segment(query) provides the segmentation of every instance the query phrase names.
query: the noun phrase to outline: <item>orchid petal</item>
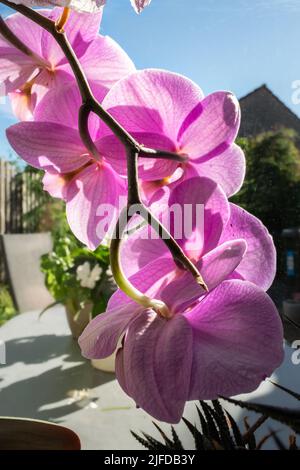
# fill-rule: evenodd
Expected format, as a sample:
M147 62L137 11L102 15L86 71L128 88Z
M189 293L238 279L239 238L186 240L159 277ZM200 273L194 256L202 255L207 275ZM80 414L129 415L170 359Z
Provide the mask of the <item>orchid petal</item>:
M47 171L44 176L42 181L43 183L43 189L49 193L52 197L63 199L65 198L68 181L64 176L64 175L57 173L51 173Z
M75 236L83 243L93 250L97 248L109 230L112 224L116 222L119 206L119 197L125 194L124 184L108 164L102 162L100 165L96 164L92 164L78 173L70 182L67 189L66 200L67 201L66 210L68 222Z
M61 7L68 7L75 10L87 13L91 13L95 14L102 8L105 3L105 0L45 0L14 0L13 4L14 3L20 5L24 5L28 7L39 6L37 7L45 6L52 7L55 5Z
M67 22L64 27L64 30L76 54L79 59L83 56L91 42L96 38L99 30L102 17L102 10L92 15L88 15L77 11L71 11ZM56 66L63 63L66 63L65 55L51 34L44 29L41 42L42 46L42 55L52 64ZM57 7L48 12L47 16L53 21L57 21L60 17L62 13L62 8Z
M127 54L121 47L121 46L108 36L101 36L99 35L89 46L80 60L82 66L91 83L93 82L104 87L108 90L117 82L124 77L135 71L135 67L132 61Z
M226 92L217 92L208 96L200 103L197 116L187 124L184 122L178 134L178 138L183 152L188 154L191 159L196 159L199 163L203 159L211 158L218 155L226 150L234 141L237 135L240 123L240 110L238 102L232 93Z
M52 123L38 122L23 122L13 125L7 129L7 137L12 147L20 156L25 161L36 168L63 173L68 173L77 170L91 160L81 141L77 131L73 129Z
M247 248L245 240L235 240L220 245L205 255L196 265L202 276L210 292L213 289L229 277L242 260ZM190 306L206 293L204 289L199 286L190 272L182 272L165 287L161 289L160 295L160 299L164 302L174 311L179 312L184 310L186 306Z
M34 112L34 118L36 121L51 122L60 124L74 129L78 132L78 117L77 113L74 113L74 109L79 109L82 103L81 97L76 82L70 81L60 86L57 85L47 93L45 97L39 102ZM94 139L98 133L99 123L99 118L94 113L90 113L89 118L89 130L91 138ZM103 90L100 86L93 89L95 97L100 100L103 98ZM60 106L56 106L58 102Z
M161 70L149 70L136 72L118 82L110 91L103 102L103 106L110 111L119 122L130 132L147 132L159 134L163 134L175 143L181 123L185 118L197 105L203 99L203 94L200 88L187 78L177 74ZM103 132L105 132L105 126L103 125ZM111 133L109 132L106 127L106 133Z
M222 235L222 241L231 240L237 238L243 238L247 243L247 251L242 261L237 268L236 273L244 279L254 283L264 290L268 290L274 280L276 272L276 251L272 237L260 220L243 209L231 203L230 206L231 216Z
M174 276L176 266L174 262L171 258L165 257L163 258L159 258L150 263L143 269L137 272L129 278L130 283L141 292L151 298L160 298L160 292L165 284L167 284ZM110 297L108 304L108 309L113 309L122 304L130 302L130 300L124 292L119 289Z
M114 309L109 309L104 313L99 314L90 322L81 335L78 341L81 349L82 355L87 358L96 359L104 358L110 356L116 350L119 339L122 334L126 329L131 321L144 309L133 302L127 303L129 304L119 306Z
M6 18L5 21L10 30L32 51L40 57L42 57L42 46L43 28L36 24L32 22L32 20L23 16L21 13L14 13ZM51 11L44 9L40 9L39 13L47 17ZM10 47L15 49L13 45ZM3 40L1 38L1 45ZM13 2L17 4L17 1Z
M246 281L233 280L224 282L211 292L193 309L183 315L193 330L193 360L189 398L191 400L217 399L220 395L229 396L251 392L280 365L283 359L283 343L282 324L275 306L270 298L258 287Z
M233 144L223 152L210 158L199 160L199 163L191 162L199 176L205 176L214 180L220 185L228 197L230 197L239 191L243 183L246 169L246 163L244 154L241 148L235 144Z
M220 187L213 181L207 178L192 178L179 183L171 193L169 203L169 207L174 209L174 213L178 215L171 220L170 232L191 259L198 260L200 256L214 248L217 244L230 215L228 202L225 195ZM179 213L175 209L180 208L181 218Z
M126 153L123 145L115 136L109 135L101 138L96 142L96 144L100 152L119 174L123 175L127 175L127 170ZM173 173L178 165L178 162L165 159L156 159L141 156L139 159L139 177L144 181L161 180ZM172 143L168 138L162 135L149 133L133 133L133 137L140 143L146 147L151 147L158 150L175 151L174 145Z
M123 348L117 355L117 377L124 389L135 401L137 405L157 419L172 423L178 423L182 416L189 389L192 353L192 331L183 316L175 316L169 321L165 320L149 309L141 313L128 327Z

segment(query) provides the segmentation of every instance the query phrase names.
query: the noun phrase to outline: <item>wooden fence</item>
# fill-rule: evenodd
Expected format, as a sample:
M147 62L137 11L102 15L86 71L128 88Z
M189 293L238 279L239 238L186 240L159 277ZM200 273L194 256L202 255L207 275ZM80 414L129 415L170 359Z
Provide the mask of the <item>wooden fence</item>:
M29 233L34 231L34 218L28 216L39 206L40 202L38 195L32 189L32 183L40 177L33 171L18 171L13 165L6 161L0 160L0 234L9 233ZM5 278L3 262L3 253L0 252L0 282L4 282Z

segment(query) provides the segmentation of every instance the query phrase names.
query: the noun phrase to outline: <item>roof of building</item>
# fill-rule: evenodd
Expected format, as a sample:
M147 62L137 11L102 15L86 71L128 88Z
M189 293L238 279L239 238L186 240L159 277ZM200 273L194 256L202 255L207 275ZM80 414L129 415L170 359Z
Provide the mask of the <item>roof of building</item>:
M287 128L294 129L300 136L300 118L281 100L270 90L265 83L240 99L242 115L241 127L240 132L240 136L249 136L281 128Z

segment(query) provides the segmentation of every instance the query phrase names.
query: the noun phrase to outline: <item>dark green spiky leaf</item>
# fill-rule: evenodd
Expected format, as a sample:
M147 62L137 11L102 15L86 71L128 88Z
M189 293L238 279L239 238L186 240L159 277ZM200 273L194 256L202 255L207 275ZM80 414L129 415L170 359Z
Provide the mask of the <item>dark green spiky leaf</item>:
M207 424L203 415L199 407L197 405L196 407L200 421L202 431L203 435L208 436L209 432Z
M153 450L169 450L167 446L166 446L162 443L148 434L144 432L142 432L143 435L148 442L150 446L151 445Z
M221 397L225 400L236 405L249 410L266 415L267 416L282 423L287 425L293 429L296 433L300 433L300 409L290 409L279 407L272 406L253 403L245 402L229 398Z
M179 450L184 450L184 448L176 432L174 427L172 425L171 428L172 436L174 447L175 448Z
M188 420L183 417L182 419L185 424L193 436L195 442L195 446L196 450L204 450L203 438L202 435L197 428L196 425L194 425L188 421Z
M164 439L166 446L172 449L177 448L173 446L175 445L174 444L172 440L168 438L168 437L165 433L160 427L157 423L153 422L152 422L153 424L159 432L163 439Z
M278 388L285 392L291 396L295 398L299 401L300 401L300 394L293 391L277 383L270 380L271 383Z
M229 412L226 409L225 412L230 423L233 435L235 440L236 446L240 448L244 448L245 447L243 437L241 432L236 422Z
M223 410L218 400L212 400L213 408L211 411L213 417L219 429L219 434L221 439L221 443L224 448L229 450L234 448L234 443L231 436L230 431L229 425Z
M221 444L221 441L218 429L215 422L211 412L211 407L204 402L205 401L200 401L200 403L202 407L204 413L208 428L208 437L213 440Z
M151 445L150 447L148 442L149 441L147 441L134 432L135 431L130 430L130 432L135 439L144 447L148 450L151 450Z

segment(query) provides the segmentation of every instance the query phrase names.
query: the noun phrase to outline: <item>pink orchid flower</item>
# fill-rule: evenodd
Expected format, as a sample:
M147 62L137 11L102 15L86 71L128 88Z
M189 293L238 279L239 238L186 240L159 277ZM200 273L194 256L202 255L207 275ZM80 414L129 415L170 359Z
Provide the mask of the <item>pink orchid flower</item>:
M224 396L231 396L252 391L281 364L283 357L283 344L282 325L275 306L267 294L256 286L248 282L237 280L226 280L208 294L186 303L182 310L173 309L172 295L168 297L171 319L165 319L152 309L146 309L131 302L108 308L107 312L97 316L87 327L79 339L82 354L88 358L104 358L110 355L116 350L119 339L125 334L122 348L118 350L116 360L116 376L123 390L142 408L156 419L176 424L181 419L186 401L193 400L209 400ZM149 273L153 275L164 268L164 264L158 259ZM144 280L140 279L140 287L144 287ZM168 290L173 290L171 281Z
M83 12L90 13L94 13L99 11L106 4L106 0L15 0L11 3L22 4L29 7L36 6L43 6L51 7L55 5L62 7L68 7L71 9ZM137 13L141 13L144 8L150 4L151 0L130 0L133 7Z
M275 306L261 287L267 288L274 275L275 252L271 238L261 223L255 218L235 206L229 205L223 192L214 182L206 178L195 178L179 184L171 194L169 204L176 203L183 207L184 203L204 204L204 233L192 224L191 240L182 237L181 245L191 256L200 258L197 265L209 289L208 294L195 283L191 275L178 268L159 240L155 242L137 235L130 249L129 242L125 243L122 255L123 266L128 272L130 255L134 265L133 249L138 256L137 270L129 279L134 286L148 296L163 301L170 311L167 319L160 312L145 308L134 303L119 289L111 298L106 312L96 317L87 327L81 336L79 342L83 355L88 358L104 358L114 353L122 336L122 347L117 351L116 370L117 378L122 388L142 408L158 420L177 423L182 416L185 402L189 400L207 400L251 392L282 363L283 355L283 336L281 322Z
M237 240L242 240L247 249L230 277L249 281L266 291L270 288L275 277L276 271L276 251L272 237L260 220L235 204L229 203L224 193L216 183L207 178L194 177L180 183L171 191L161 189L150 201L150 208L153 204L154 212L159 211L155 214L163 221L159 214L164 210L165 206L174 207L178 204L181 209L180 213L184 215L184 209L188 204L193 207L190 226L190 232L185 236L184 217L179 219L180 231L171 219L170 230L171 234L176 237L176 232L182 234L182 238L176 240L189 258L196 264L210 289L214 287L203 271L206 260L215 259L215 255L220 256L223 264L227 261L231 263L231 256L227 257L228 253L228 243ZM171 259L171 254L162 240L155 236L152 228L144 227L138 230L123 242L121 254L122 266L128 278L158 258ZM190 274L176 269L178 286L182 285L183 290L188 283L197 292L197 288ZM204 208L203 221L201 227L197 226L197 209L201 204Z
M176 188L171 197L180 205L187 201L205 204L205 228L203 241L198 235L195 249L203 253L198 266L209 288L208 294L196 284L189 273L180 272L171 258L165 254L145 261L151 249L146 253L139 252L143 266L130 277L131 283L148 296L164 302L170 311L167 319L161 313L135 304L120 289L111 298L106 312L96 317L86 328L79 340L83 355L88 358L104 358L116 351L119 340L123 336L122 347L117 351L116 368L117 378L122 388L142 408L156 419L176 424L181 418L186 400L205 400L251 392L280 365L283 359L283 340L282 325L275 306L264 290L247 280L246 272L251 276L251 266L257 274L255 263L261 254L265 260L259 265L267 267L268 261L261 248L267 245L270 252L274 249L266 231L255 218L243 218L238 211L236 228L230 217L224 194L213 182L205 178L185 181ZM242 220L250 224L248 234ZM139 240L145 248L150 240ZM250 239L250 253L247 254L247 243ZM256 244L256 257L251 251ZM182 238L182 247L189 241ZM251 242L252 237L258 240Z
M18 118L25 120L32 119L32 114L36 105L48 90L74 79L72 71L63 53L51 35L28 19L17 13L7 18L6 23L12 31L30 50L31 54L27 55L17 49L0 36L0 79L3 85L2 91L10 95L13 109ZM69 39L91 84L95 84L102 89L101 100L105 95L110 87L120 79L135 70L133 63L119 45L109 37L98 34L102 13L100 12L94 15L88 15L72 12L65 27ZM52 19L58 19L62 11L59 7L52 10L41 10L42 14Z
M147 199L160 187L196 175L209 177L219 183L229 197L240 189L245 175L245 158L243 152L234 142L238 132L240 121L240 111L238 102L232 93L220 91L204 97L200 88L190 80L180 75L160 70L144 70L130 75L113 86L103 101L103 106L141 143L148 147L174 152L186 158L186 162L161 161L159 175L152 161L141 158L139 172ZM112 135L108 128L103 123L102 132L107 135L107 148L102 151L110 155L111 162L118 172L126 174L126 160L124 150Z
M104 157L96 158L87 151L81 140L78 129L77 116L73 109L79 109L81 101L77 85L70 84L57 89L50 90L37 107L34 114L35 122L22 122L7 128L7 138L14 149L29 165L45 171L44 181L44 187L52 196L64 199L66 203L66 211L69 224L76 237L91 249L95 249L101 242L105 234L97 229L105 214L101 209L102 205L115 212L108 220L107 224L112 224L119 210L120 197L126 194L125 180L121 179ZM97 141L99 132L99 119L92 113L89 123L90 136ZM96 88L94 92L96 97L98 90L101 96L102 90Z
M12 3L24 5L28 7L38 6L39 7L51 7L55 6L64 7L68 7L71 9L87 13L95 13L101 10L102 6L105 4L106 0L14 0Z

